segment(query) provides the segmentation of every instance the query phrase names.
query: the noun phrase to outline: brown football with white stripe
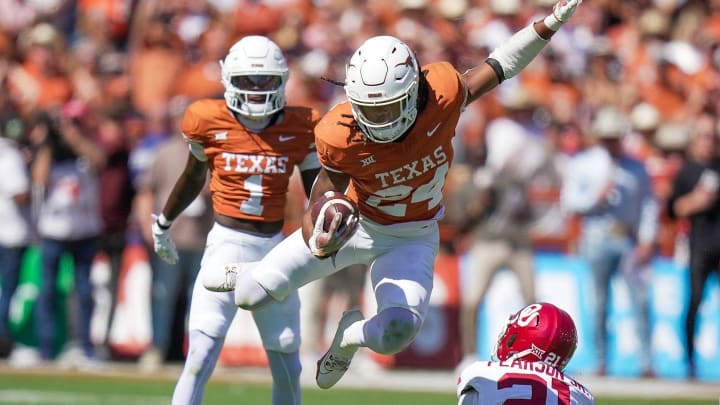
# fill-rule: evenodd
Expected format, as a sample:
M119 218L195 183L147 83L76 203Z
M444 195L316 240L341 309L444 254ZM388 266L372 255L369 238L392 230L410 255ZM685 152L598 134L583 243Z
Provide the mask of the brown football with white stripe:
M324 219L323 224L323 231L327 232L337 212L339 212L342 216L340 223L333 236L334 242L332 245L337 247L335 251L342 247L345 243L354 233L358 224L359 211L355 203L348 198L345 194L334 191L328 191L317 200L312 207L311 212L311 218L313 224L317 223L319 215L323 215Z
M323 194L314 204L311 213L312 222L316 224L319 214L324 211L324 223L323 230L327 231L336 213L340 212L343 217L340 225L336 231L336 234L340 234L346 231L342 228L348 223L347 219L351 216L358 216L358 209L354 202L348 199L346 195L342 193L334 191L330 191Z

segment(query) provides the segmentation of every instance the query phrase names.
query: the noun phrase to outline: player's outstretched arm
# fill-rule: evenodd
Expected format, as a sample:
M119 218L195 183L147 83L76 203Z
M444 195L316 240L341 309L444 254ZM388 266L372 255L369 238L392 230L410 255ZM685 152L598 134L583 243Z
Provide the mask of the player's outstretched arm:
M517 32L492 52L484 63L464 73L465 80L468 91L466 105L494 88L503 81L515 76L531 62L540 52L552 36L574 13L582 0L559 0L555 5L552 13L542 20L524 28Z

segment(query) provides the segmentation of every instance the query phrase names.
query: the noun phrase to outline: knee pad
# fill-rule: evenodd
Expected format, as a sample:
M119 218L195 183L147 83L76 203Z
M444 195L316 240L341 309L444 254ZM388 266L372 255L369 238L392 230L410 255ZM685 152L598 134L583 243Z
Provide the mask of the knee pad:
M416 314L408 309L404 308L395 307L393 308L388 308L379 313L368 321L366 326L368 330L366 341L367 346L377 353L384 354L394 354L400 352L408 346L419 331L422 324L422 319ZM371 329L376 329L375 334Z

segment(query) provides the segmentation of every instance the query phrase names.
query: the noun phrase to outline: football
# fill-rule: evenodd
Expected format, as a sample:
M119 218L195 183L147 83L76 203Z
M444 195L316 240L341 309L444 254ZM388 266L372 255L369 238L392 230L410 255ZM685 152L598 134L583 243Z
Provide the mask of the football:
M308 245L315 256L323 258L331 256L341 248L350 238L354 233L357 228L359 221L359 211L355 203L349 199L345 194L334 191L328 191L317 200L310 209L310 214L311 224L307 224L308 227L303 226L303 238ZM330 237L329 242L322 247L317 246L310 241L323 232L325 233L329 232L333 220L338 213L341 215L341 220L334 232Z
M317 223L318 218L322 213L324 216L323 227L323 231L327 232L337 211L341 213L342 217L341 223L336 231L336 234L341 234L345 231L344 227L348 226L348 219L352 216L358 216L358 209L355 203L349 199L345 194L334 191L329 191L322 195L314 204L311 211L311 218L313 223Z

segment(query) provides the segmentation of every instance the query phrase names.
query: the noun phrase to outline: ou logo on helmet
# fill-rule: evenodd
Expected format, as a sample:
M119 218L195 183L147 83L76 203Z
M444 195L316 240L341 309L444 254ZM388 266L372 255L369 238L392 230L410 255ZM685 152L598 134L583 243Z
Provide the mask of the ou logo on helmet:
M539 312L542 307L542 304L533 304L524 308L516 314L510 318L509 323L515 323L521 327L525 327L529 325L531 321L532 321L539 316Z

